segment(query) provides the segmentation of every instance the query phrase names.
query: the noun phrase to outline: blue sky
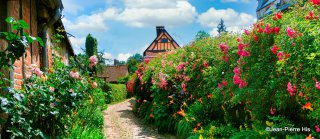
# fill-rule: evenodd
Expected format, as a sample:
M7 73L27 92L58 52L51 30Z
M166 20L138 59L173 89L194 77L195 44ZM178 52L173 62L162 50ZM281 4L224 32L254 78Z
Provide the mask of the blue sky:
M98 50L105 52L104 58L125 60L130 56L136 53L142 53L154 39L156 36L155 26L162 24L175 40L182 46L187 44L192 41L198 31L203 30L209 33L213 36L217 35L216 27L221 18L224 20L228 31L239 32L243 29L249 26L256 21L256 15L255 11L257 4L257 0L62 0L64 5L63 17L63 21L67 32L75 36L70 38L74 49L76 53L82 53L81 48L85 48L85 36L90 33L98 39Z

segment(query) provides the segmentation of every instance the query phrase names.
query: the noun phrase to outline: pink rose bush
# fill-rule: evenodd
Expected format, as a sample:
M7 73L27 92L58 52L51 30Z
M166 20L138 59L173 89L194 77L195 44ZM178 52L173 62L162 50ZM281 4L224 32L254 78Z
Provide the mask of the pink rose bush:
M319 5L316 0L311 0L304 5L294 6L287 11L274 13L260 20L249 29L244 30L240 35L227 34L211 38L207 38L193 42L188 46L175 50L175 53L165 56L159 56L148 63L141 66L134 81L135 94L138 100L147 100L147 103L137 102L133 111L148 123L153 124L161 131L174 131L183 138L193 137L198 138L235 138L251 136L258 138L306 138L310 134L318 138L320 104L320 85L318 81L320 75L317 71L319 64L318 56L319 46L318 41L320 36L315 34L319 31L318 26ZM266 127L280 125L286 122L298 127L302 125L313 127L309 133L272 133L265 131ZM152 119L148 116L152 114Z

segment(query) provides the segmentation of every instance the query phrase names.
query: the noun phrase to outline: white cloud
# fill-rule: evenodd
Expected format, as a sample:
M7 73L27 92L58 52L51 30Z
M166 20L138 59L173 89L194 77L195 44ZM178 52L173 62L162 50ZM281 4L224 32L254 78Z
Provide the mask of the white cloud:
M85 39L87 39L85 37L79 38L69 37L69 41L70 40L74 50L76 54L82 53L83 52L81 48L81 45L83 47L85 43Z
M76 0L63 0L63 5L65 8L64 7L65 11L64 9L65 12L70 14L75 15L80 11L84 9L84 7L82 7L79 5L78 5Z
M112 59L113 58L112 54L105 52L104 51L103 58L108 59Z
M119 55L118 53L117 59L120 61L127 61L128 58L134 54L129 53L123 54L125 53L120 53Z
M253 23L256 22L256 18L253 16L246 13L239 13L234 10L229 8L227 9L222 9L218 10L214 8L210 8L210 9L203 13L199 15L198 20L202 26L204 26L212 28L212 31L209 33L214 36L218 34L217 31L217 26L222 18L223 21L224 19L224 24L227 28L227 31L232 32L237 32L241 31L241 29L248 27Z

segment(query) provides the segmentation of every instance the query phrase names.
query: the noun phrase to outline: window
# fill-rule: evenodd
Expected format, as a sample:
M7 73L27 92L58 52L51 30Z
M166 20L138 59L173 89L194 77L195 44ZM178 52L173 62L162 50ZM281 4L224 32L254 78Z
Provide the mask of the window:
M162 38L161 41L163 43L167 43L168 41L168 39L166 38Z

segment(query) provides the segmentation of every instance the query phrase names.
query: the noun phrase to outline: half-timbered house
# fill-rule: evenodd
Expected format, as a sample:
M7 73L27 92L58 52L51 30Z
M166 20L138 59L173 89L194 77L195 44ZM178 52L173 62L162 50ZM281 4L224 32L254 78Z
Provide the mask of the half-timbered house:
M166 31L164 26L157 26L156 28L157 36L154 40L144 52L143 55L145 60L146 59L151 59L155 57L156 57L156 55L160 53L164 53L174 49L176 49L180 47L177 43L170 35L167 31Z

